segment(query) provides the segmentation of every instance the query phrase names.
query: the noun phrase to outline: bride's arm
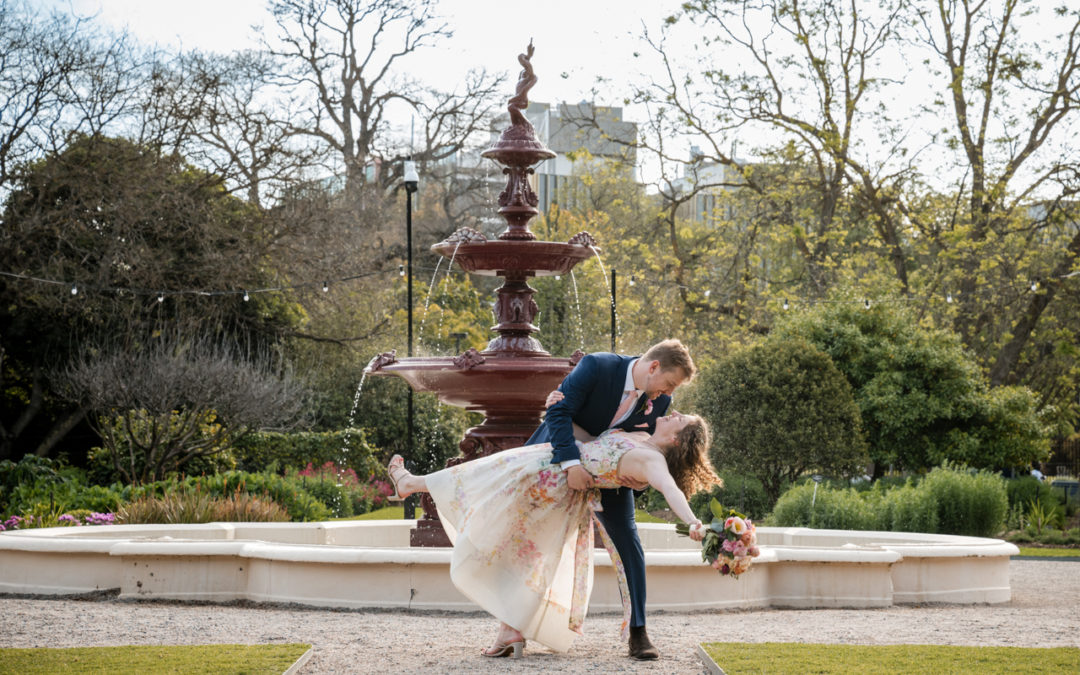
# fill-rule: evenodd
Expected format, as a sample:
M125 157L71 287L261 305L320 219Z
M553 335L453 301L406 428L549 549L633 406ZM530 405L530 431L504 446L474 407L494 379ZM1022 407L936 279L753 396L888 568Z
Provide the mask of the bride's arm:
M703 524L693 513L684 494L678 487L668 470L665 460L661 457L651 458L642 463L640 472L651 486L663 494L669 506L678 517L690 526Z

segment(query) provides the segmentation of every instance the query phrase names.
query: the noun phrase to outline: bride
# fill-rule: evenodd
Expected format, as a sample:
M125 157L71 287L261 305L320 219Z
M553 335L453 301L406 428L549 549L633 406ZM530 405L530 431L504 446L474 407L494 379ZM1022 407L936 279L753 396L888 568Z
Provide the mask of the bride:
M424 476L409 473L399 455L393 456L388 467L397 500L417 492L429 492L435 501L442 524L454 545L450 572L453 583L466 596L503 622L495 643L483 656L521 656L527 639L536 641L556 651L566 652L582 629L593 580L592 562L594 510L600 508L596 490L570 490L564 472L551 464L551 444L540 444L503 451ZM617 487L626 479L649 484L663 494L674 513L691 527L690 536L696 541L703 539L704 527L692 512L685 497L720 481L708 461L709 431L700 417L675 413L657 419L654 433L611 430L581 446L581 464L595 477L595 488ZM630 610L625 578L618 555L601 526L599 530L614 564L623 602L623 638L628 632Z

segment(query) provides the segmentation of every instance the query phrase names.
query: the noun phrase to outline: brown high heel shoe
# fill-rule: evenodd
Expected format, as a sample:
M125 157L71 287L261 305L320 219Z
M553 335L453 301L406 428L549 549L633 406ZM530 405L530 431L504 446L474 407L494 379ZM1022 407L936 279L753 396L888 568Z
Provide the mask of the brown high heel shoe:
M496 644L489 648L481 651L482 656L497 658L501 657L522 658L525 645L525 640L522 640L504 644Z

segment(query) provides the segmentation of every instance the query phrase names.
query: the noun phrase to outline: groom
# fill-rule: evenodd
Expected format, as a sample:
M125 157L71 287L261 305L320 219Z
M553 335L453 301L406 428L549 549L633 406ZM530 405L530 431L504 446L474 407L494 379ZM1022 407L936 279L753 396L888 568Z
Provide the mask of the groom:
M639 358L608 353L587 354L559 386L563 398L548 409L544 421L526 444L552 443L553 447L552 463L561 465L571 489L580 490L592 488L593 478L580 464L580 452L575 442L574 424L593 437L610 428L654 432L656 419L667 412L674 389L693 378L695 366L686 347L679 340L669 339L652 346ZM601 489L602 512L596 513L624 563L631 606L629 656L639 660L656 660L660 654L648 638L645 627L646 585L644 554L636 528L633 489Z

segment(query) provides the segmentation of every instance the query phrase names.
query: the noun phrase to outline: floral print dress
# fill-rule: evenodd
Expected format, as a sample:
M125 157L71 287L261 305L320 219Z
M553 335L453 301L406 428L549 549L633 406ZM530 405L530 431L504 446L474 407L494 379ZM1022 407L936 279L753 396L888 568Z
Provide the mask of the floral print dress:
M454 546L451 565L451 580L462 593L498 619L518 629L528 640L535 640L556 651L567 652L583 624L593 581L592 563L594 510L600 509L598 490L576 491L568 488L564 470L551 465L552 445L540 444L503 451L431 474L425 479L443 524ZM616 488L617 463L624 453L643 444L644 434L627 434L613 429L591 442L580 445L582 466L596 478L595 488ZM616 569L624 610L622 633L626 638L630 612L625 576L619 557L602 526L598 528Z

